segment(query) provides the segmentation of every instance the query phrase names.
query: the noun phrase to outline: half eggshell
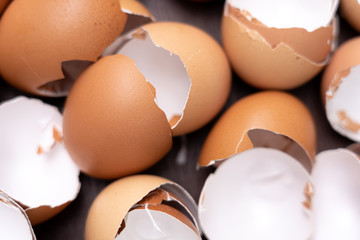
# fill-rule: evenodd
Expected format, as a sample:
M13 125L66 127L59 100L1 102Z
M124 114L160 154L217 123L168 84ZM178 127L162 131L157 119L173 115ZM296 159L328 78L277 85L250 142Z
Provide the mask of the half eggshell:
M136 175L118 180L106 187L96 198L90 208L86 222L85 231L85 240L105 239L116 240L133 238L136 239L152 239L156 238L189 239L200 240L200 232L197 221L197 206L188 193L180 186L166 179L160 177L148 175Z
M95 62L105 48L117 38L122 31L126 21L126 14L121 11L118 0L106 0L102 1L92 0L78 0L70 2L57 0L53 1L42 0L26 1L11 1L0 22L0 72L4 79L16 87L29 93L47 96L62 96L66 95L74 79L63 74L62 64L72 61L81 61L79 68L84 68L91 62Z
M269 89L289 89L299 86L314 77L325 65L334 46L337 30L337 24L332 20L337 9L338 1L323 0L316 3L302 2L277 1L270 4L266 1L260 1L261 4L250 1L228 0L225 4L222 26L222 36L225 49L233 68L242 79L255 87ZM307 4L313 5L310 11Z
M287 93L275 91L265 91L253 94L241 99L230 107L220 118L208 135L202 148L199 158L199 165L202 166L212 165L215 161L225 159L235 154L253 147L253 145L247 135L247 132L252 129L263 129L278 133L285 135L298 142L305 150L309 156L313 159L316 152L316 133L314 121L309 111L303 103L293 96Z
M89 175L100 178L114 178L142 171L157 162L168 152L172 145L171 129L164 113L156 104L154 99L156 95L153 85L147 81L136 66L134 61L124 55L113 55L104 57L85 71L76 82L70 92L64 108L64 141L71 157L81 170Z
M46 220L57 214L67 206L71 201L75 199L80 189L79 174L79 170L73 162L64 146L62 139L62 117L58 110L54 107L43 103L39 100L22 97L19 97L0 104L0 130L2 134L0 141L0 151L2 155L0 159L0 173L1 177L0 184L0 189L8 194L24 208L32 224L37 224Z
M168 120L172 128L172 132L173 136L183 135L198 129L210 121L221 109L224 105L230 91L231 79L230 67L224 52L217 42L211 37L200 29L183 23L167 22L154 22L143 26L139 31L129 34L127 43L122 43L107 50L105 55L109 55L115 53L123 54L135 60L136 65L145 77L147 81L152 82L150 78L164 78L160 85L152 84L156 88L157 96L157 102L167 115ZM167 62L167 55L176 55L180 60L176 66L173 62ZM171 105L166 107L163 105Z
M360 116L358 110L360 106L360 98L357 90L360 86L359 75L360 77L360 58L357 53L360 51L360 38L353 38L339 47L333 56L329 65L325 71L322 78L321 93L325 104L326 114L331 125L334 130L354 141L359 142L360 140Z

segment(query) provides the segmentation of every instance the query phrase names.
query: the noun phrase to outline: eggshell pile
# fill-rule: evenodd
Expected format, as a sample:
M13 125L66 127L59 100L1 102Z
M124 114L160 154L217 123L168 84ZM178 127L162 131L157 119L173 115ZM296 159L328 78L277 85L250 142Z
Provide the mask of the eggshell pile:
M166 179L160 177L149 175L134 175L116 181L107 186L95 199L90 208L86 222L85 231L85 240L142 239L157 239L161 238L168 239L188 239L201 240L200 232L197 222L197 207L194 201L186 191L178 185Z
M215 40L201 30L185 24L177 23L164 22L147 24L137 31L131 33L124 46L122 43L119 50L117 46L111 46L105 53L115 51L120 54L106 56L90 67L82 74L74 85L67 99L64 111L64 141L71 156L81 170L87 174L100 178L114 178L138 172L147 168L162 158L170 150L172 143L172 136L186 134L199 128L211 120L220 110L224 104L229 93L231 80L230 68L224 53ZM90 108L84 108L87 104Z
M360 38L356 37L346 42L339 47L333 56L330 63L323 74L321 86L321 93L325 104L326 114L329 121L334 130L354 141L359 142L360 140L360 115L358 110L360 107L360 97L357 90L360 88L360 83L359 79L360 75L360 57L358 53L360 52Z
M60 1L35 0L30 2L22 0L12 1L2 18L0 24L0 72L4 79L21 90L34 94L46 96L66 96L75 78L91 63L95 62L105 49L118 37L125 27L127 31L140 24L154 20L151 15L140 3L129 0L120 1L125 5L124 13L121 9L118 0L91 1L79 0L73 1L70 6L68 2Z
M340 8L342 16L350 23L353 28L355 28L359 33L360 31L360 1L358 0L341 0L340 3Z
M200 196L199 205L199 217L202 228L208 239L234 239L234 237L244 239L293 239L297 240L308 239L320 240L325 239L358 239L360 235L358 228L359 221L360 165L359 160L353 152L344 149L330 150L318 154L314 166L308 170L300 161L305 160L301 157L297 158L288 154L288 148L283 148L283 151L254 144L256 147L232 156L219 166L214 173L209 175ZM276 134L268 139L270 144L278 138L282 141L287 137ZM298 144L294 142L287 145L291 147ZM293 141L288 138L288 142Z
M335 0L311 1L258 1L236 0L226 0L222 24L222 35L224 47L234 70L244 81L253 86L265 89L289 89L297 87L313 78L327 64L337 33L337 25L333 19L339 2Z
M247 135L248 131L256 128L268 130L288 136L298 142L312 158L316 155L316 132L313 119L309 111L303 103L293 96L285 92L273 91L263 91L248 96L241 99L232 105L221 117L210 132L205 141L199 157L199 166L205 166L213 164L215 161L225 159L235 154L253 147Z
M0 190L0 231L2 239L23 240L35 240L36 238L32 229L31 224L26 214L22 208L13 200L10 197Z
M38 224L52 217L64 209L71 201L75 199L80 189L79 174L79 170L74 163L68 154L64 146L62 139L62 117L58 110L54 107L43 103L39 100L22 97L17 98L4 102L0 106L0 130L1 134L0 143L0 150L1 154L0 163L0 189L10 196L23 207L32 224Z

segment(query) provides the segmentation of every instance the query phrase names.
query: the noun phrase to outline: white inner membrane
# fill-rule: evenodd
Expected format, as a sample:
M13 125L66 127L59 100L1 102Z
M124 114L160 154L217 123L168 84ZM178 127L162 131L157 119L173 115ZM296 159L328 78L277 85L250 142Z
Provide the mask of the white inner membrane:
M309 180L308 172L293 158L279 150L260 148L254 148L229 158L217 168L216 172L208 177L205 184L200 197L199 210L200 223L207 237L213 240L233 239L262 240L274 239L279 240L303 240L310 236L310 226L308 214L303 205L305 200L304 189Z
M154 44L148 34L144 32L145 39L134 38L128 41L117 53L125 55L134 60L136 65L147 81L151 83L156 90L156 96L155 100L157 104L165 113L168 120L169 120L177 116L181 117L187 101L189 92L190 92L191 82L190 78L184 65L179 56L175 55L164 49Z
M317 157L317 161L313 169L312 176L314 186L314 195L312 201L314 232L312 240L337 240L341 239L352 240L360 240L360 166L359 161L354 154L347 150L342 149L340 150L331 150L320 153Z
M202 240L190 227L180 221L176 218L164 212L147 209L144 209L139 209L133 210L127 214L125 219L126 227L122 231L114 240L186 240Z
M43 103L39 100L18 97L0 105L0 130L1 134L0 143L0 150L1 154L0 163L0 188L10 196L25 205L31 208L46 205L53 207L61 205L72 200L77 196L80 187L79 178L79 170L73 162L65 149L63 142L56 142L53 137L53 130L54 126L62 133L62 117L58 110L54 107ZM42 153L38 153L39 145L45 151Z
M360 86L360 65L352 67L350 72L347 76L343 78L336 91L331 93L333 97L326 100L326 109L327 117L330 123L335 130L344 135L355 141L359 142L360 140L360 100L360 96L359 92ZM349 129L345 127L347 123L347 121L342 120L339 114L340 112L344 112L349 119L353 122L358 125L358 129L355 128L355 131Z
M20 207L13 204L7 201L9 200L3 198L0 192L0 233L1 239L22 240L33 240L33 237L30 223L26 217L25 212L20 209Z
M328 26L335 15L339 2L338 0L271 0L273 1L265 0L227 0L231 5L242 10L248 11L253 17L257 19L268 27L283 28L295 28L293 27L303 28L309 31L313 31L318 28L324 26Z

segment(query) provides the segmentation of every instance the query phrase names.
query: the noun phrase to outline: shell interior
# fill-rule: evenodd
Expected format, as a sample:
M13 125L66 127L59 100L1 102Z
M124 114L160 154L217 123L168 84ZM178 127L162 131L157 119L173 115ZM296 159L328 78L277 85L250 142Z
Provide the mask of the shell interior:
M233 6L248 12L252 15L249 15L250 21L254 18L269 27L282 28L303 28L310 32L320 27L328 26L335 15L339 2L338 0L322 0L314 1L310 0L300 1L279 0L271 1L261 0L263 1L241 0L227 0L227 2Z
M0 231L2 239L23 240L34 240L36 239L30 222L26 214L22 208L14 201L8 196L0 190Z
M23 206L27 208L36 208L42 206L47 206L54 207L59 206L76 198L80 188L79 175L79 170L73 162L67 152L62 141L62 117L58 110L54 107L43 103L39 100L18 97L0 104L0 131L3 135L0 139L0 151L3 155L0 159L0 163L3 167L0 170L0 188Z
M124 55L134 60L136 65L140 71L145 77L146 81L150 83L155 89L156 95L154 99L157 104L164 112L172 128L175 128L182 118L184 109L186 105L191 86L191 81L183 62L182 61L179 56L166 50L160 46L155 45L152 41L150 35L144 30L140 29L127 36L127 40L124 39L120 40L105 51L103 55L109 55L115 53Z
M337 74L330 87L326 94L326 111L327 117L330 123L335 130L341 134L357 142L360 142L360 113L358 110L360 107L360 96L357 89L360 89L360 83L359 79L360 73L360 65L357 65L341 72Z

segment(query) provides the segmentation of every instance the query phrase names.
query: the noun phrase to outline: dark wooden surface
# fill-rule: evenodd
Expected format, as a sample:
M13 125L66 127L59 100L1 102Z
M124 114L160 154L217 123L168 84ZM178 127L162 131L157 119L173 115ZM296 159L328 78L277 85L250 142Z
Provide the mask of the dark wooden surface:
M187 189L197 202L203 184L211 169L206 169L196 170L196 164L200 151L202 145L209 131L219 116L202 128L195 132L182 137L175 138L172 150L157 164L144 172L166 177L178 183ZM94 179L81 174L80 178L82 185L80 193L76 200L62 212L58 215L46 222L34 227L34 230L38 240L47 240L84 239L83 234L87 212L95 196L111 181L105 180ZM141 0L153 14L158 21L176 21L188 23L198 27L202 29L211 35L220 43L220 24L223 7L224 2L220 0L207 3L197 3L181 0ZM310 110L316 122L318 151L334 148L347 146L351 142L333 131L327 121L325 115L320 98L319 86L321 74L305 85L287 92L295 95L303 101ZM231 93L224 110L240 98L258 90L247 85L233 74L233 83ZM25 94L11 87L1 79L0 82L0 102L18 95ZM358 35L340 16L340 43L353 36ZM186 146L186 162L182 164L176 162L177 154L184 145ZM57 106L62 109L65 98L49 99L41 98L46 102Z

